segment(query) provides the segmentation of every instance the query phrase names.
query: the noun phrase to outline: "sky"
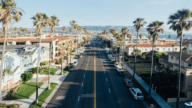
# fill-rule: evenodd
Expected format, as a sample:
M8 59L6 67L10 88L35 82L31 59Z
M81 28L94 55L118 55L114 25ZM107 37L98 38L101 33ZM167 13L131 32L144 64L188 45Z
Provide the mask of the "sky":
M21 21L13 25L16 27L31 28L33 28L33 23L32 25L33 20L31 18L37 13L46 13L49 17L54 15L58 17L60 20L59 25L60 23L59 27L65 26L69 26L70 21L75 20L79 26L104 26L108 25L117 26L133 26L133 21L137 18L139 17L144 18L147 23L145 27L150 23L154 21L160 21L164 22L163 28L167 31L169 31L169 26L171 25L167 25L168 19L168 17L179 10L184 8L192 11L192 0L14 0L17 4L17 6L25 11L24 15L22 17ZM192 33L192 30L189 31L185 33Z

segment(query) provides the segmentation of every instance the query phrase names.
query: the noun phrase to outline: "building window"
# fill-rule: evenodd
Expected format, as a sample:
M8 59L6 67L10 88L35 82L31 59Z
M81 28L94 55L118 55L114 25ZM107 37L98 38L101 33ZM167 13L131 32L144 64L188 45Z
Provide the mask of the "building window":
M171 56L171 59L173 59L173 56Z
M3 45L3 43L0 43L0 45Z
M156 49L159 50L159 48Z
M170 48L168 48L168 51L170 51Z
M177 50L177 48L174 49Z
M165 48L162 49L165 50Z
M24 67L28 67L28 64L24 64Z
M133 50L132 48L131 51Z
M181 62L181 66L184 66L184 62Z
M188 67L192 67L192 64L190 63L188 63Z
M144 50L147 51L147 49Z

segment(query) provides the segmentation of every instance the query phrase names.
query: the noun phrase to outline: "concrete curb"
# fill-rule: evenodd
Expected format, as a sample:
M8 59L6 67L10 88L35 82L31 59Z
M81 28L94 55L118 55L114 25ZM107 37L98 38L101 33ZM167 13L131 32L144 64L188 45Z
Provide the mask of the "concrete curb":
M60 86L67 76L69 72L68 72L64 75L62 76L65 76L61 83L58 85L56 87L49 96L43 104L41 108L45 108L54 95Z

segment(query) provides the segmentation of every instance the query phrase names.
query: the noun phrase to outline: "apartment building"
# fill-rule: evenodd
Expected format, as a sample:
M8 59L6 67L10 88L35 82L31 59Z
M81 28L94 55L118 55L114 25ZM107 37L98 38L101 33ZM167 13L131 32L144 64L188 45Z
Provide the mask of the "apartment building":
M37 45L7 45L5 49L5 51L13 52L14 53L21 58L22 58L23 65L19 65L22 66L24 71L30 71L33 69L31 68L37 67L38 56L39 50L39 46ZM46 61L45 60L46 54L45 49L46 48L42 46L41 49L40 62ZM3 47L3 45L0 45L0 51L2 51Z
M188 54L186 54L182 53L181 64L181 71L184 75L184 80L181 85L182 87L182 92L184 92L186 96L188 92L192 92L192 55ZM159 62L160 64L165 66L165 67L169 66L171 70L172 69L175 70L179 70L179 52L170 52L167 57L161 57L159 58Z
M2 81L2 85L3 91L5 91L9 89L10 88L11 88L17 84L18 84L21 79L21 76L23 72L24 74L23 64L22 60L23 58L17 55L18 54L14 51L6 51L5 54L4 58L3 69L9 69L14 72L13 73L12 75L5 73L3 76ZM0 51L0 65L1 65L2 55L2 51ZM0 71L1 69L1 68L0 66Z
M154 47L154 51L163 52L179 52L180 50L180 45L176 44L164 44L162 45L155 45ZM141 50L141 53L152 51L152 44L145 44L141 43L143 44L137 44L137 49ZM130 44L132 45L127 45L126 48L125 52L127 52L127 55L130 56L134 56L132 54L134 49L136 49L136 44Z

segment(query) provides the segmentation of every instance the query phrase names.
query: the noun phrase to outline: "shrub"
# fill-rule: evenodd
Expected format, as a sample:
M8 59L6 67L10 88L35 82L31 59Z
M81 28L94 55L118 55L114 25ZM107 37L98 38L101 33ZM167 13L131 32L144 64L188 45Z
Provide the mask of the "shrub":
M33 68L32 71L33 75L35 73L37 73L37 67L35 68ZM43 71L42 70L39 66L39 73Z
M26 81L30 80L33 76L32 72L26 72L22 74L22 81Z
M44 61L40 63L42 64L40 65L49 65L49 61Z

